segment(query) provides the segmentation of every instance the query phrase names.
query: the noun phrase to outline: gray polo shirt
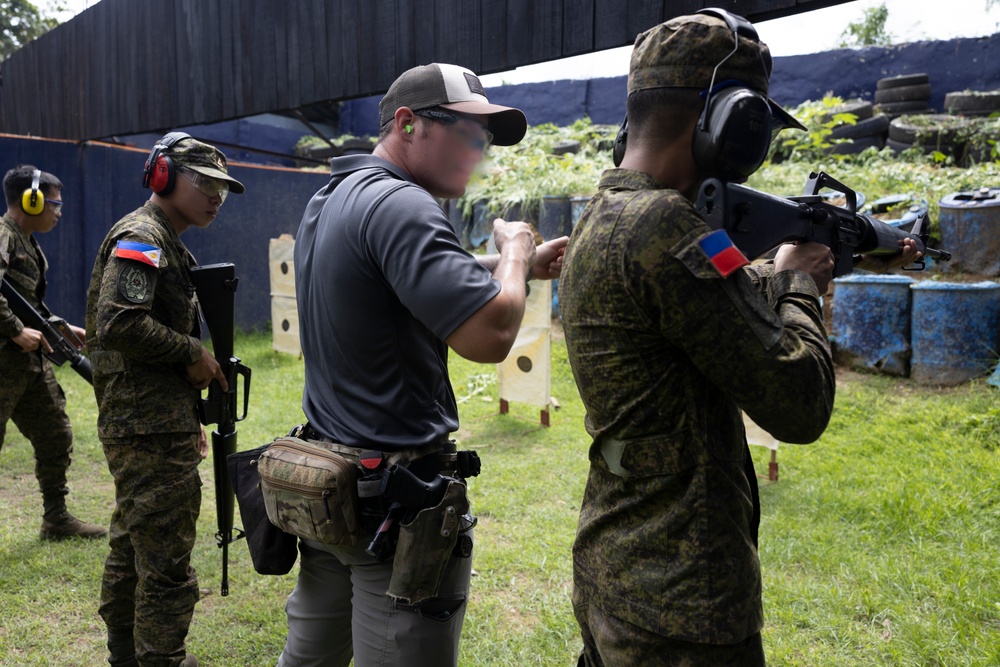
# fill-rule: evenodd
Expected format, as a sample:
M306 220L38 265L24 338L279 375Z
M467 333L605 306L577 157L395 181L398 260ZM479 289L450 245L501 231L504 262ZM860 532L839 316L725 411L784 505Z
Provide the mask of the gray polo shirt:
M439 203L399 167L377 156L363 155L332 159L332 179L308 203L297 234L294 255L301 345L305 360L303 411L315 430L347 445L387 450L430 443L458 429L457 408L447 369L448 348L443 342L455 329L500 291L500 283L470 254L463 249Z

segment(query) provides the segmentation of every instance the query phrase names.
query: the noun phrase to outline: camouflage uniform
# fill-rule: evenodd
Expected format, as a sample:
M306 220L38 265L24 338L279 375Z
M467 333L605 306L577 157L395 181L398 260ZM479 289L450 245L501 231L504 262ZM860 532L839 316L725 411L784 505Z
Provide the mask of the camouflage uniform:
M642 171L608 170L570 240L558 291L570 363L587 412L586 427L593 439L590 468L574 550L574 606L585 639L583 665L764 665L759 633L763 623L757 540L759 505L755 475L745 437L740 409L784 442L809 442L820 436L830 416L834 392L833 366L814 281L798 270L775 273L772 265L745 266L724 277L699 242L713 233L686 198ZM685 63L666 77L699 70L695 63ZM722 23L717 18L693 16L697 36L704 21ZM698 41L681 50L686 59Z
M724 280L697 243L711 232L687 200L640 172L613 170L603 175L600 191L571 238L560 283L560 301L570 362L587 411L586 427L594 439L589 476L574 551L575 605L593 604L619 619L665 637L706 644L736 644L762 627L761 585L755 533L759 514L755 481L739 408L784 442L809 441L821 434L833 405L833 367L814 282L803 273L741 270Z
M5 339L0 348L0 368L5 379L0 386L0 446L4 443L7 423L11 418L19 430L32 444L36 461L35 470L43 498L44 518L42 537L51 537L45 527L52 527L71 519L66 510L67 474L72 452L72 428L66 412L65 394L57 381L50 363L40 350L26 353L11 339L22 332L24 325L11 311L5 299L0 296L0 338ZM22 296L41 314L50 315L42 303L46 289L45 275L48 265L41 248L33 237L25 233L9 215L4 215L0 227L0 278L6 277ZM88 529L75 534L99 538L107 533L102 528L77 522Z
M148 202L113 225L99 250L88 291L87 332L93 365L95 392L99 409L98 430L116 487L116 506L111 521L110 549L102 581L100 613L112 634L134 633L136 653L142 665L176 665L185 658L184 642L198 596L198 583L190 562L201 499L201 481L197 468L201 460L198 445L200 427L195 405L200 393L186 380L186 366L199 360L202 348L198 306L188 272L196 262L179 238L166 215L155 203ZM157 267L115 255L117 241L137 242L160 249Z

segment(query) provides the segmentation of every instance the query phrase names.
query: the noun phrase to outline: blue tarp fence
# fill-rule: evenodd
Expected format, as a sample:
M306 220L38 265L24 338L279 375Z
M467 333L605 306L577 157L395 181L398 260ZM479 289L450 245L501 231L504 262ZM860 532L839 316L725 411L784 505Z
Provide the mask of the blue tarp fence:
M56 175L64 184L62 221L51 232L35 235L50 262L46 303L53 312L82 327L85 316L87 289L96 254L109 228L121 217L142 205L151 193L141 187L143 166L149 151L91 142L81 143L6 135L0 135L0 168L4 173L17 163L29 163ZM329 181L329 174L230 162L230 173L246 185L246 194L229 196L209 229L189 228L181 238L201 264L233 262L240 278L236 306L237 325L244 329L264 327L270 318L268 240L284 233L294 234L309 198Z

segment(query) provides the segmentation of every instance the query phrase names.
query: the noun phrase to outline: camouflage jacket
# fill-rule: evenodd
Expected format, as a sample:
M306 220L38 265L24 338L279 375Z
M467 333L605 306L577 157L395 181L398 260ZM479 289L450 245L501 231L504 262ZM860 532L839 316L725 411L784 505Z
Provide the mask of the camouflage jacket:
M200 393L186 381L186 366L197 361L201 356L200 319L195 292L187 271L197 262L181 241L164 212L150 201L143 206L120 220L109 231L98 253L89 286L86 329L93 367L94 387L99 410L98 429L100 438L106 442L152 433L189 433L200 429L195 406ZM120 249L119 242L132 242L155 248L145 260L130 258Z
M759 504L740 409L783 442L811 442L823 432L833 407L834 370L814 282L806 274L763 266L740 268L724 279L699 243L712 232L684 197L643 173L619 169L604 172L599 193L587 208L569 243L558 290L570 363L586 409L586 428L593 438L591 464L574 551L575 598L640 627L676 639L704 643L737 643L762 627L761 579L756 544Z
M49 314L42 304L46 289L45 273L48 267L47 261L38 243L33 237L23 232L15 220L5 214L0 222L0 278L6 277L18 292L37 310L45 316ZM10 339L19 334L25 326L11 310L6 300L0 295L0 339L4 340L0 346L0 369L5 371L18 370L42 371L47 362L41 352L24 353L19 346Z

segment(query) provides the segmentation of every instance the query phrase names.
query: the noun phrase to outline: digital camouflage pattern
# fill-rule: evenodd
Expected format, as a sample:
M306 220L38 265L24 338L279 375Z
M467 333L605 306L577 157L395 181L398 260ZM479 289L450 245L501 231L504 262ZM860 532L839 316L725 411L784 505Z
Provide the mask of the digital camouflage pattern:
M116 499L109 535L110 551L103 571L99 612L111 633L132 633L136 654L144 667L176 667L185 657L185 640L199 594L197 576L190 564L201 500L201 481L197 468L201 460L197 445L197 434L167 434L143 435L131 441L104 443L104 451L115 483Z
M789 271L775 274L770 266L746 267L724 280L697 243L711 231L688 200L641 172L611 169L602 176L599 192L587 208L571 237L558 290L570 363L587 412L586 427L593 438L591 464L574 551L574 603L591 604L631 624L666 637L707 644L734 644L754 634L762 627L761 583L755 536L760 507L739 408L783 442L811 442L823 432L832 410L834 390L833 364L814 283L805 273Z
M215 147L191 138L186 138L176 143L163 153L171 158L175 165L189 169L209 177L225 181L235 195L245 193L245 188L242 183L228 174L227 160L222 152Z
M703 14L676 17L652 28L637 36L631 57L627 93L645 89L666 87L709 88L715 66L722 63L715 76L716 83L735 79L760 93L767 94L772 63L771 55L766 44L741 36L737 51L727 58L735 44L733 32L721 18Z
M111 526L110 551L103 574L100 612L111 634L134 632L135 651L142 665L176 667L185 657L184 642L198 595L197 579L190 564L201 500L198 439L201 428L195 406L201 393L186 380L186 366L199 360L202 350L198 305L188 271L196 262L179 238L163 210L150 201L112 226L99 250L88 291L87 333L93 366L94 386L99 411L98 430L116 489L116 504ZM115 256L120 239L160 248L157 266Z
M195 433L201 429L196 410L196 401L201 393L186 380L186 366L199 360L202 348L198 305L188 271L197 262L179 238L163 211L155 203L147 202L143 206L120 220L109 231L98 253L88 290L87 333L94 374L94 387L99 409L98 430L102 442L154 433ZM120 240L155 246L161 250L157 267L134 260L115 257L115 247Z
M578 667L656 666L661 667L764 667L766 662L761 637L759 632L737 643L708 645L664 638L640 629L627 622L603 612L595 605L584 605L573 610L580 625L584 642L583 652L578 663Z
M49 265L36 239L22 230L14 219L5 214L0 222L0 278L6 277L20 294L41 314L48 314L42 304L46 290L45 275ZM0 345L0 366L5 370L21 369L41 372L46 364L41 352L25 354L11 339L22 331L24 325L11 310L6 300L0 295L0 335L3 341Z
M6 299L0 296L0 371L4 379L0 386L0 448L4 443L8 419L13 420L18 429L33 446L36 461L35 470L48 516L65 510L67 487L67 471L71 463L72 445L72 428L66 412L66 399L49 362L40 351L24 353L10 338L18 335L24 327L10 309ZM49 314L42 304L46 289L45 274L49 264L34 237L24 233L10 216L4 215L0 224L0 278L6 277L18 292L40 313Z

